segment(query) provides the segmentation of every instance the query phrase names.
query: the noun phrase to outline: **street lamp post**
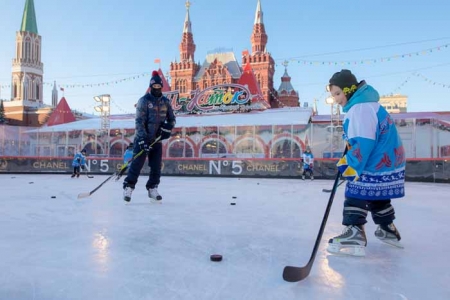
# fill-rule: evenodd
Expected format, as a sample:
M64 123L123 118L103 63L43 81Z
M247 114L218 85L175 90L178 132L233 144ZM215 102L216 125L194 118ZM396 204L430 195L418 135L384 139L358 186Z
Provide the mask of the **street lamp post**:
M108 94L102 94L104 95L95 96L94 99L95 101L100 103L100 105L94 107L95 111L99 112L101 115L101 133L107 137L104 140L105 154L109 155L109 147L108 142L109 138L110 122L110 104L111 96Z

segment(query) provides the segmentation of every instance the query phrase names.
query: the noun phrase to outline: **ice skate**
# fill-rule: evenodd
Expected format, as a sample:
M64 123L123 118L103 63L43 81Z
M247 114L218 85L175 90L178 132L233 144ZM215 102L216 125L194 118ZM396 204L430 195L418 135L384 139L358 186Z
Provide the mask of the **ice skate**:
M124 189L123 195L124 197L124 201L129 202L131 201L131 197L132 193L134 190L135 189L129 186L125 186Z
M327 251L334 254L339 254L355 256L365 256L365 247L367 244L365 233L363 227L359 227L355 225L350 225L343 229L342 234L333 238L329 240Z
M76 175L74 172L71 176L71 178L74 178Z
M379 225L375 232L375 236L383 242L396 247L400 248L404 248L404 246L400 243L401 237L397 229L393 223L392 223L388 225Z
M302 175L302 180L305 180L305 175Z
M77 172L76 177L79 178L80 174L79 172L78 174Z
M311 182L312 181L314 180L314 176L312 174L310 177Z
M152 200L156 203L162 203L162 196L158 193L157 188L158 187L153 187L155 188L149 188L148 190L148 194L149 198L154 199Z

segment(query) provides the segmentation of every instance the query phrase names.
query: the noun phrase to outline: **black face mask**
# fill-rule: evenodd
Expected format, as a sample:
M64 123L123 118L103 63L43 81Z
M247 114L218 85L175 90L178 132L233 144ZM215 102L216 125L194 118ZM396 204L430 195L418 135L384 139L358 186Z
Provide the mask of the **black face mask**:
M162 89L159 89L151 88L151 94L156 97L161 97L162 95Z

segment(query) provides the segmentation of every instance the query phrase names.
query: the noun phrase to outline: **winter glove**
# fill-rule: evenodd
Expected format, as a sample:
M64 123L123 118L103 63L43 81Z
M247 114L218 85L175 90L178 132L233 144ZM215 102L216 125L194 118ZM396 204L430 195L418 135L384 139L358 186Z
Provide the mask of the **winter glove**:
M81 158L77 158L77 162L80 163L81 163Z
M138 141L138 144L141 150L144 150L146 152L150 152L151 148L150 145L150 141L148 139L144 138L143 138Z
M173 125L172 125L168 123L163 123L160 128L159 133L160 137L161 135L161 140L164 140L170 138L171 134L171 130L173 129Z
M85 170L85 165L81 165L81 169L84 170Z
M347 180L350 181L357 181L359 178L357 171L348 164L346 155L345 155L338 161L337 165L338 169L343 177Z

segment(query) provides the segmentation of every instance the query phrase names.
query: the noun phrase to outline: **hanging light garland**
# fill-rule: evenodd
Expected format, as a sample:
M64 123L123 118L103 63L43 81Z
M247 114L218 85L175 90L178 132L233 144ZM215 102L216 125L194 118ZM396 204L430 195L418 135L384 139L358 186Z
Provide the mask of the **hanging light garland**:
M445 88L450 88L450 84L446 84L434 81L423 75L417 72L414 72L413 75L422 79L426 82L432 85L437 86L441 86Z
M406 53L393 55L392 56L370 59L366 59L347 61L322 61L308 60L294 59L296 58L288 59L283 59L283 63L275 63L276 66L283 65L284 61L297 62L298 64L311 65L358 65L365 64L378 63L389 62L393 60L409 58L424 55L428 55L449 48L450 44L445 44L438 46L422 50L415 52Z

